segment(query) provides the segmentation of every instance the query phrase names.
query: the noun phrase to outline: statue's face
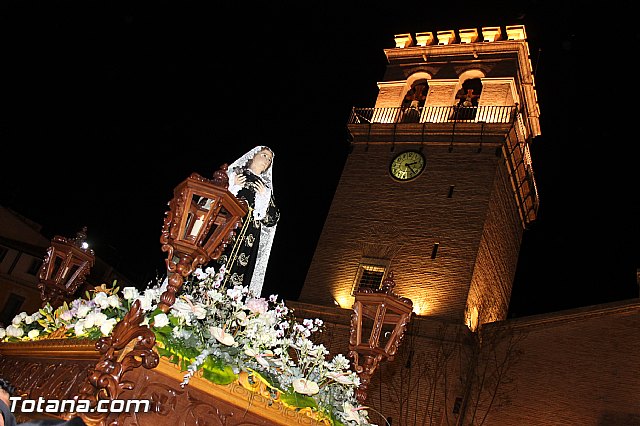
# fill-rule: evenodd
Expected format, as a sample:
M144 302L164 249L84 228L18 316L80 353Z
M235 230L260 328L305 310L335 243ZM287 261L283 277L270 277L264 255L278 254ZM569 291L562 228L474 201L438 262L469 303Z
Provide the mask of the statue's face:
M257 153L253 158L249 167L255 174L260 174L267 170L270 166L272 161L273 156L272 152L268 149L263 149Z

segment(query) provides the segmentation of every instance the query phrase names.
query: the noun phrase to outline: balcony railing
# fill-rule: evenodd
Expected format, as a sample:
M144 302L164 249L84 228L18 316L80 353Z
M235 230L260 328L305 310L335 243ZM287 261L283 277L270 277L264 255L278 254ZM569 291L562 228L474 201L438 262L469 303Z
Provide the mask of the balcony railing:
M518 105L512 106L482 106L472 107L450 106L430 106L415 108L405 107L367 108L352 108L349 123L352 143L436 143L449 143L451 148L455 143L503 143L510 177L518 202L518 206L524 225L536 219L538 207L538 194L534 177L529 149L531 131L523 114L518 113Z
M445 123L449 122L510 123L515 119L517 106L484 106L470 107L448 106L429 106L425 107L408 107L364 108L353 108L348 124L385 123Z

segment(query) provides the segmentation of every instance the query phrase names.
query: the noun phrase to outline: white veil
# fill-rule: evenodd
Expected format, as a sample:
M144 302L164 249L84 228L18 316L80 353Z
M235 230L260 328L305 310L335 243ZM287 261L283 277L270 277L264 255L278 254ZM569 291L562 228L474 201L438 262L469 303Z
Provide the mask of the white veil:
M229 180L229 191L235 195L237 195L242 186L235 184L236 170L245 168L247 163L260 151L266 148L270 150L272 154L272 158L270 167L259 175L265 185L265 189L264 193L256 193L255 200L255 205L253 213L255 220L260 220L265 217L269 203L273 193L273 182L272 177L273 163L275 155L269 147L265 146L256 146L228 166L227 173ZM261 226L259 245L255 266L249 289L258 298L261 294L262 288L272 245L277 224L273 226Z

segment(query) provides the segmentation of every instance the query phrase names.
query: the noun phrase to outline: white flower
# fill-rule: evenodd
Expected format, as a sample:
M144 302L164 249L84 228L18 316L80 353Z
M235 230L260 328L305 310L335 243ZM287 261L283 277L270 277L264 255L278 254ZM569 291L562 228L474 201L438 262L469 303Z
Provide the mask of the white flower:
M83 318L91 311L91 307L85 304L82 304L82 305L78 307L77 313L77 317L79 318Z
M233 336L225 332L222 328L218 327L210 327L210 331L212 336L221 343L228 346L233 346L231 345L237 344L236 343Z
M107 320L107 317L103 312L93 311L86 315L84 322L84 328L90 329L95 326L100 327L103 323L103 322Z
M208 278L209 276L209 274L208 274L199 267L194 271L194 275L200 280L204 280Z
M273 357L273 352L269 350L267 350L263 353L262 354L257 352L251 348L246 348L245 351L246 354L251 357L254 357L259 364L265 368L269 368L269 363L265 357Z
M184 321L187 325L191 325L191 306L182 299L177 299L174 303L171 308L173 315Z
M235 314L235 315L237 323L241 326L243 326L247 325L247 317L246 312L242 311L240 311Z
M80 321L76 322L73 328L76 335L77 336L82 336L85 331L84 324L84 320L78 320Z
M221 361L237 374L252 367L259 369L268 382L270 377L276 376L282 389L293 387L297 394L312 397L317 403L317 410L335 414L336 418L351 426L376 426L369 423L366 408L359 406L354 393L360 384L360 379L350 368L351 362L340 353L330 360L326 358L329 353L323 345L315 345L308 336L322 328L323 322L318 319L296 322L283 302L278 303L277 296L272 295L267 299L254 296L247 287L236 286L231 289L222 285L226 273L224 264L217 273L211 268L197 270L168 313L151 314L162 294L161 280L151 284L142 294L134 287L125 287L119 296L98 292L91 301L80 298L69 303L70 309L60 308L55 310L48 305L29 317L25 312L15 316L12 326L0 330L0 340L24 336L23 324L40 322L42 327L28 333L29 338L37 339L64 325L76 337L84 337L98 327L103 335L110 335L123 311L137 299L146 313L142 325L154 324L154 331L160 340L186 348L200 354L189 364L181 386L188 384L190 378L200 369L208 356ZM110 311L117 315L106 315Z
M347 401L346 400L343 404L343 410L345 414L345 420L350 421L354 421L358 422L359 420L359 416L354 406Z
M135 299L139 296L139 294L138 290L134 287L124 287L122 291L124 299L130 301L134 300Z
M310 336L311 335L311 331L302 325L300 324L295 324L294 327L293 327L296 332L302 335L306 338Z
M161 313L154 316L154 327L160 328L169 325L169 320L168 316L164 313Z
M198 302L194 304L189 298L183 296L179 299L172 305L172 309L177 312L179 317L184 318L187 324L191 324L190 317L192 315L198 319L202 319L206 318L207 314L207 310L202 304Z
M224 295L219 292L215 290L211 289L212 290L207 290L206 295L211 299L211 303L215 304L220 302L224 300Z
M194 315L197 319L202 319L206 318L207 314L207 311L202 304L197 304L192 307L192 311Z
M140 300L140 305L142 310L146 312L151 310L153 305L154 297L154 293L151 289L146 289L143 295L139 295L136 300Z
M110 334L114 327L117 322L117 319L113 318L111 318L106 320L100 325L100 329L101 333L105 336L107 336Z
M348 373L340 372L328 372L326 376L332 379L338 383L346 385L351 385L355 382L353 382L353 378Z
M330 365L332 365L334 369L341 370L345 370L349 369L351 364L349 360L344 355L339 353L340 354L335 355L331 361Z
M236 285L233 289L227 289L227 295L231 300L236 301L240 300L242 296L243 291L243 287L241 286Z
M177 326L172 329L172 334L175 338L180 339L188 339L192 334L191 332L182 328L178 326Z
M309 355L314 357L317 358L323 358L324 356L329 354L329 352L324 345L320 344L319 345L313 346L309 351Z
M103 292L98 292L95 296L93 300L95 304L99 306L101 309L105 309L109 307L109 303L107 294Z
M23 328L18 327L13 324L12 324L7 327L5 331L7 336L10 337L16 337L18 338L23 336L24 332Z
M115 294L113 294L107 298L107 300L109 307L116 308L121 306L121 302L119 296Z
M313 395L319 393L319 388L318 384L312 381L302 378L298 378L293 380L292 384L296 392L307 395Z

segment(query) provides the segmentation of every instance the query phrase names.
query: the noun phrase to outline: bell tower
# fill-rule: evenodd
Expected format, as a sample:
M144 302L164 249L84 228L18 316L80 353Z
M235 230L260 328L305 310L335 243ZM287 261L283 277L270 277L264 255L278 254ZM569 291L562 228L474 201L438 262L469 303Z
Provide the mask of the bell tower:
M538 198L529 147L535 137L540 135L539 109L524 25L486 27L395 35L395 47L384 49L388 62L374 107L354 107L347 123L352 145L298 301L311 304L352 308L354 291L366 287L377 288L389 273L393 272L397 294L412 299L416 314L464 322L472 328L481 323L504 319L507 313L523 232L537 216Z

